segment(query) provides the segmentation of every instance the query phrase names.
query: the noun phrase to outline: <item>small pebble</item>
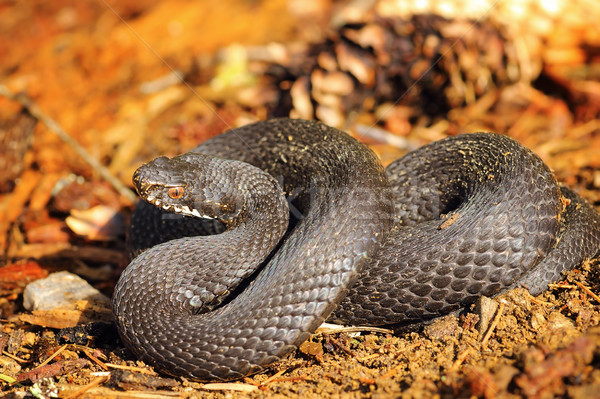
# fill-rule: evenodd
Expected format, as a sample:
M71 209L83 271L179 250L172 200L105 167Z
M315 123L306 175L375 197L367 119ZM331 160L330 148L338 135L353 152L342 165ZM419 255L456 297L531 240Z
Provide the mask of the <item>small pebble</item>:
M43 279L37 280L27 285L23 294L24 299L23 304L26 309L31 310L49 310L60 307L67 307L79 300L92 300L98 302L110 302L109 298L105 296L83 279L78 276L67 271L55 272Z
M574 322L569 318L563 314L559 311L553 311L548 317L547 322L548 320L548 327L550 330L557 331L564 330L568 331L576 329Z
M459 326L457 317L453 315L449 315L436 320L424 328L424 332L428 338L433 339L440 339L449 336L453 336L456 332Z
M324 352L323 347L321 343L316 342L304 341L299 347L300 352L310 356L319 356L324 354Z

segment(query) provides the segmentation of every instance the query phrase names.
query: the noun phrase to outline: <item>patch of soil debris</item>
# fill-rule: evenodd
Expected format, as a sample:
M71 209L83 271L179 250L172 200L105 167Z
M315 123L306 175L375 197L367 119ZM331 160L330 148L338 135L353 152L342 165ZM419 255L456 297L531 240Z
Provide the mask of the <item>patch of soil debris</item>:
M0 371L14 375L19 383L5 390L8 397L23 397L17 393L37 388L48 398L53 390L60 390L62 397L74 397L82 387L87 388L81 397L121 397L120 390L132 394L146 393L148 397L199 397L216 398L229 397L233 391L236 397L326 397L340 395L347 397L469 397L502 398L519 397L546 398L561 396L577 398L594 398L600 385L600 336L598 298L591 292L600 290L598 275L599 261L594 261L577 270L571 271L564 282L553 285L549 291L538 297L533 297L522 287L491 300L495 306L476 307L459 315L450 315L411 332L318 332L286 359L262 373L232 384L202 384L158 375L141 362L135 360L120 346L112 324L96 323L57 331L24 325L17 322L4 323L0 344L2 351ZM484 327L480 323L486 317L488 321Z
M124 233L135 202L130 178L137 167L156 156L181 153L229 128L279 115L317 119L342 128L372 147L385 164L422 144L463 132L490 131L505 133L532 149L554 170L558 180L574 188L597 208L600 204L600 37L597 32L600 5L580 0L554 7L543 1L491 1L481 10L480 2L431 0L425 10L423 2L408 0L345 1L319 0L123 1L115 2L28 1L0 3L0 208L0 395L9 398L98 398L361 397L378 398L465 397L600 398L600 259L588 261L536 298L521 287L493 299L483 298L470 308L423 325L381 329L320 329L293 354L261 373L235 383L204 384L162 374L138 361L122 346L113 324L109 298L119 275L128 262ZM41 279L60 273L69 284L76 280L93 296L68 300L56 308L29 310L32 287Z

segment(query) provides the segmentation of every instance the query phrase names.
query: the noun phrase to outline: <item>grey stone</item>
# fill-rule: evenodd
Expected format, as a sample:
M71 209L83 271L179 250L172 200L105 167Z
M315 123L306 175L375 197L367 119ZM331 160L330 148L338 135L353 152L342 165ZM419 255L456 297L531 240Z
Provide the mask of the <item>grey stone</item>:
M110 302L109 298L105 296L83 279L78 276L67 271L55 272L43 279L37 280L27 285L24 291L24 307L29 310L50 310L59 307L65 307L72 306L75 301L82 300L89 300L97 302Z

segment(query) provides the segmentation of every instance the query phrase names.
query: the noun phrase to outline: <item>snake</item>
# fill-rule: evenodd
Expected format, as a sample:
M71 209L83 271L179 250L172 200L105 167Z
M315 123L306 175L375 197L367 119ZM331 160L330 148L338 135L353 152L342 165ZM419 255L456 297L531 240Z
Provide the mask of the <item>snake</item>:
M170 158L159 157L137 169L132 180L142 200L132 214L129 243L133 259L120 276L113 295L113 311L121 340L134 356L167 373L199 381L232 381L265 369L299 347L324 321L356 325L421 324L467 307L481 296L494 296L521 285L537 295L564 272L597 255L600 247L600 213L580 196L558 182L543 161L530 150L505 135L493 133L471 133L451 136L416 149L384 168L372 150L341 130L313 121L283 118L258 122L224 132L184 154Z

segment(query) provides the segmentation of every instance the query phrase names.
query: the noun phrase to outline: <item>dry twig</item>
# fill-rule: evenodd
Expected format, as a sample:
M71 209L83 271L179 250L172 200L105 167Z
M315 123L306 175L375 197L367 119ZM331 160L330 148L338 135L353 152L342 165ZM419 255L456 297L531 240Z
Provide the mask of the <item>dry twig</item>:
M588 287L579 282L575 282L576 285L578 286L585 292L598 302L600 303L600 297L589 289Z
M460 353L457 357L450 370L455 371L457 370L471 353L472 349L471 348L467 348L467 349Z
M65 350L68 346L68 344L66 344L62 346L57 350L43 362L36 368L39 368L44 366L47 364L59 354Z
M104 376L102 376L95 379L90 383L82 387L69 395L64 397L66 399L71 399L75 398L84 393L90 389L95 387L109 380L110 377Z
M240 383L208 383L210 384L205 384L201 386L202 389L211 390L228 390L246 392L251 392L257 390L258 388L257 386L248 384Z
M69 146L104 179L108 182L124 197L133 203L137 203L137 198L134 193L130 190L118 179L109 172L107 168L102 165L99 161L94 158L55 121L48 116L28 97L24 94L14 94L5 85L0 85L0 95L17 102L27 109L32 116L43 123L62 140Z
M501 302L498 308L496 315L489 328L482 340L481 344L484 346L486 345L488 341L500 320L501 317L505 306L504 302Z

